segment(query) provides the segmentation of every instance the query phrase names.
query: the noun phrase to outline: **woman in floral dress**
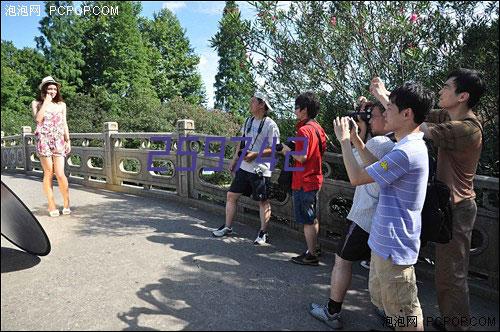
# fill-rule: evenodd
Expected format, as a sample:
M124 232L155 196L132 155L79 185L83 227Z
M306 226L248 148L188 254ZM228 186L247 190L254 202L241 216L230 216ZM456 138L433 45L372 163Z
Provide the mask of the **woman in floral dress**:
M70 208L68 182L64 172L65 160L66 155L71 151L68 126L66 120L66 105L63 101L60 91L60 84L49 76L44 78L39 86L40 92L40 96L32 102L32 107L33 115L37 124L35 132L36 146L36 151L41 163L44 173L43 184L43 188L48 200L48 207L49 215L53 217L59 216L59 211L56 206L53 191L53 177L55 173L57 179L60 191L63 197L63 214L71 214Z

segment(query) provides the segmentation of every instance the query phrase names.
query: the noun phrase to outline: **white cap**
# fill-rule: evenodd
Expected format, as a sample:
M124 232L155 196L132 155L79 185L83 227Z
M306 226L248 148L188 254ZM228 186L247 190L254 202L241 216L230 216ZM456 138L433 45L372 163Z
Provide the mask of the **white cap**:
M273 110L266 95L264 93L260 92L255 92L254 97L258 98L264 101L267 107L269 112L272 112Z

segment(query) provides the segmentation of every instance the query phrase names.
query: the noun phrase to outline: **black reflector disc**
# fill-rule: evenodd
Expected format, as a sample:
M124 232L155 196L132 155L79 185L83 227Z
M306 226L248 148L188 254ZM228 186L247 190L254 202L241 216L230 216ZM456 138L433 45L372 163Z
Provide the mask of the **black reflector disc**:
M1 234L8 240L18 247L29 253L40 256L46 256L51 250L50 242L45 232L39 223L36 218L20 199L1 181Z

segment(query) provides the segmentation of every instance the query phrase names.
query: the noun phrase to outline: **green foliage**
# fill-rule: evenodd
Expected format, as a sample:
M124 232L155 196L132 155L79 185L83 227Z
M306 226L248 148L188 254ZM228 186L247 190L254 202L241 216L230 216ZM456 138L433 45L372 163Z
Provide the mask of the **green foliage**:
M139 2L115 2L97 1L89 4L103 6L107 5L119 7L119 15L88 15L83 25L85 30L84 37L85 42L84 59L85 63L84 70L84 91L89 93L96 89L103 88L108 92L111 111L116 111L117 101L123 98L128 97L136 93L143 93L156 98L156 95L151 84L152 71L147 58L148 53L141 36L138 26L138 15L142 9Z
M219 110L214 110L208 111L203 107L191 104L179 97L177 97L165 105L165 109L168 111L165 118L172 126L176 126L177 119L193 119L195 122L195 128L197 133L230 137L237 135L240 127L235 116L232 115Z
M201 174L200 176L201 180L202 180L209 183L220 186L228 186L231 184L232 178L229 172L227 171L224 171L220 172L215 172L211 174Z
M153 86L161 101L166 102L177 96L181 96L186 100L194 104L200 104L205 101L205 96L201 76L197 71L197 66L199 62L199 57L194 54L185 33L181 26L179 21L173 13L167 9L163 9L159 13L155 13L153 20L142 19L140 23L140 27L144 41L147 43L151 68L155 68L152 79Z
M250 58L253 71L264 79L263 87L271 97L279 115L290 119L292 102L299 93L310 90L316 92L320 96L322 107L317 119L328 132L333 132L331 125L333 117L345 114L353 109L353 103L361 95L368 96L369 81L375 76L380 76L390 91L408 80L419 81L437 93L447 73L459 67L482 69L485 73L489 91L477 111L488 124L485 128L486 145L479 171L498 175L498 115L498 2L442 1L423 2L409 1L342 1L292 1L288 9L284 9L278 1L256 1L251 3L258 13L245 40L248 48L253 54Z
M372 77L380 76L391 90L407 80L418 80L437 91L440 83L434 79L448 69L454 55L462 47L461 37L473 21L487 21L492 18L486 13L478 13L479 4L475 2L415 2L411 1L371 2L292 1L288 10L282 9L277 1L250 2L259 13L245 42L255 55L251 58L253 70L265 79L264 87L274 96L274 102L282 112L286 111L291 99L301 92L311 90L320 94L331 95L336 104L327 104L324 109L337 114L344 114L352 109L353 102L361 95L368 95L367 88ZM343 105L339 110L333 107Z
M40 30L43 35L35 38L37 44L37 48L44 53L48 62L52 64L52 70L51 75L61 83L64 88L65 96L70 96L76 93L77 89L84 85L81 78L84 62L82 53L83 45L83 41L81 37L83 34L83 26L81 16L75 15L60 15L56 13L50 16L50 6L74 6L72 1L45 1L45 11L48 15L40 21ZM40 81L38 77L41 73L36 73L35 77Z
M72 129L72 132L102 132L102 130L105 114L106 113L99 99L79 93L68 97L65 100L67 107L67 116L68 128Z
M1 41L1 129L7 135L20 134L22 126L30 126L34 129L35 123L33 119L31 107L31 102L38 93L39 75L34 79L33 72L39 73L43 67L47 65L42 56L34 50L26 48L18 51L11 42Z
M484 147L477 173L499 177L498 150L498 110L499 92L498 88L499 84L498 78L499 60L499 42L498 17L490 26L484 22L475 23L471 25L464 37L464 44L460 52L458 53L460 62L459 66L474 68L481 71L485 80L489 87L479 104L475 110L481 116L484 121Z
M240 12L235 1L226 1L223 16L219 24L219 30L211 40L211 47L217 50L219 58L219 65L214 86L216 99L215 104L215 108L238 115L242 118L247 115L249 100L255 89L254 79L250 71L250 64L247 57L247 50L244 42L242 36L248 32L249 26L243 22L240 17Z

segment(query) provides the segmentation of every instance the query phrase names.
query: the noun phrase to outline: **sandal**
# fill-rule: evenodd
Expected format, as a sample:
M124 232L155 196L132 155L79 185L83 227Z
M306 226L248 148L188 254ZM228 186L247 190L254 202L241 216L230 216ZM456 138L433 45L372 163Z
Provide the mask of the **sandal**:
M70 208L63 208L62 213L64 215L70 215L71 213L71 212Z
M58 209L50 211L49 210L49 215L52 217L58 217L59 215L60 214Z

